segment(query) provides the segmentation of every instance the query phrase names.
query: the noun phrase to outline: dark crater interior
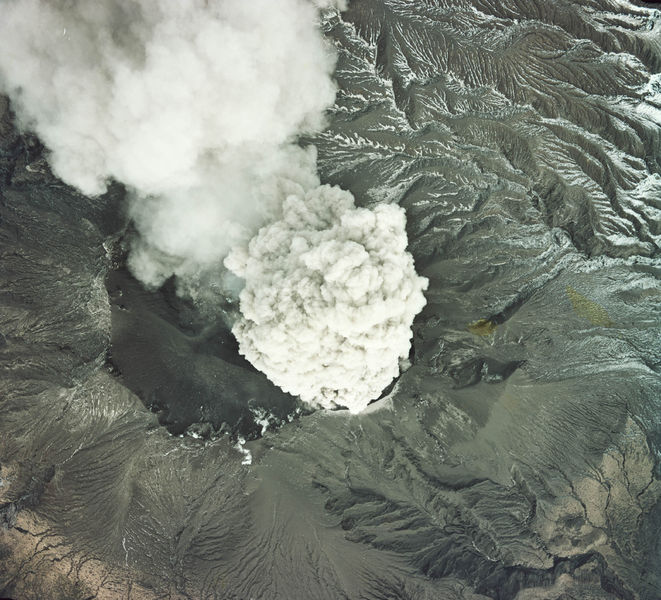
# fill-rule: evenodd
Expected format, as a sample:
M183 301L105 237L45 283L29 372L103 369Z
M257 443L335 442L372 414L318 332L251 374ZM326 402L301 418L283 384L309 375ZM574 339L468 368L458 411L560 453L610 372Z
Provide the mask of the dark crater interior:
M159 422L172 434L179 435L187 431L197 436L206 437L226 433L252 440L260 437L265 428L274 429L300 415L304 409L296 398L281 391L239 354L238 345L229 327L220 317L216 323L202 317L194 305L176 294L174 281L169 280L159 290L148 290L130 274L125 264L125 252L119 247L114 262L115 268L108 273L106 284L112 307L112 338L107 360L111 371L141 399L145 406L158 415Z

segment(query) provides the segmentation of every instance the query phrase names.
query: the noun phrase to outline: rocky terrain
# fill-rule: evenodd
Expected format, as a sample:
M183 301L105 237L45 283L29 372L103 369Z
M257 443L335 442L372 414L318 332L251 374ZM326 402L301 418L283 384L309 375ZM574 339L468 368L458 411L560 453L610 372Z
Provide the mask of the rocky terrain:
M94 199L59 182L48 169L47 152L33 135L17 132L8 100L0 102L0 595L17 599L253 599L654 600L661 597L661 220L661 13L620 0L537 2L522 0L351 0L346 12L326 14L323 33L339 50L337 99L323 133L301 142L317 145L322 180L349 188L363 207L393 201L407 210L409 245L419 273L428 278L427 305L415 321L411 365L364 414L310 410L274 386L243 359L226 327L165 289L146 292L125 270L125 241L132 235L120 184Z

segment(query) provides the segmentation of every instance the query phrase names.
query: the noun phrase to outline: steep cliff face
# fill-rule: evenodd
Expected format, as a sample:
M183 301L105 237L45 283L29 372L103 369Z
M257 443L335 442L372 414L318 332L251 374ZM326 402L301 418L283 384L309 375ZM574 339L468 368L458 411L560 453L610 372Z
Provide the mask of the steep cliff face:
M406 209L408 240L418 273L428 278L427 305L415 321L411 363L387 394L358 416L341 411L306 411L242 359L221 315L213 318L166 289L146 291L125 271L124 243L131 235L120 185L91 200L52 177L40 142L16 131L7 100L0 101L0 596L19 598L348 598L550 600L573 598L653 600L661 596L661 469L660 218L661 204L661 15L625 2L415 2L353 0L341 15L327 14L322 28L338 50L338 95L326 131L314 137L322 180L351 190L362 207L392 201Z

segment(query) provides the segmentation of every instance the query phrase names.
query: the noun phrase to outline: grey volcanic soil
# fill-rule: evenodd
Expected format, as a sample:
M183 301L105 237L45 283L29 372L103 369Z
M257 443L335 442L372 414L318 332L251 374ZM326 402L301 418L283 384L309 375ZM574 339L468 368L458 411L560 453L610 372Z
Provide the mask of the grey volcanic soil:
M661 285L661 77L649 78L661 70L661 14L648 8L607 0L536 2L526 0L429 2L353 0L347 12L325 18L324 31L340 52L337 74L340 90L326 131L315 139L323 179L349 188L363 205L395 201L407 210L410 245L419 271L430 279L427 306L415 322L413 362L388 395L362 415L319 411L285 422L297 405L242 361L220 323L209 324L167 292L143 293L113 259L125 229L121 187L90 201L50 176L39 142L15 132L6 100L0 104L0 516L0 595L22 598L389 599L658 599L661 595ZM280 415L273 430L237 450L236 434L257 429L241 430L244 398ZM198 419L205 438L171 436ZM225 422L235 435L212 434Z
M216 318L206 318L198 313L193 306L177 297L172 281L156 292L147 291L131 275L120 260L108 274L106 284L111 302L112 332L108 364L126 387L134 391L148 408L158 414L159 422L176 436L187 432L206 437L221 432L249 439L260 437L264 427L274 429L302 414L311 412L301 402L273 385L238 352L238 345L222 315Z

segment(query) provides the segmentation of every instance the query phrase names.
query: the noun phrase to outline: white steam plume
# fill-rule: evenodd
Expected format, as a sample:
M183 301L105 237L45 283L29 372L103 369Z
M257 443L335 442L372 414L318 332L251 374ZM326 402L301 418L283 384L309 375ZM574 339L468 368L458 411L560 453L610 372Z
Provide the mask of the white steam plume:
M333 101L335 90L331 77L335 58L319 33L317 7L305 0L7 0L0 3L0 78L23 125L33 129L51 151L50 162L57 176L91 196L104 192L110 177L124 183L145 201L134 204L133 216L142 235L141 245L131 262L135 272L146 282L157 286L174 273L186 274L222 260L232 242L241 232L237 224L252 225L260 216L259 182L277 174L295 151L291 143L296 135L321 128L324 109Z
M398 361L408 354L413 316L423 307L426 280L417 276L407 250L403 210L393 206L356 210L351 194L318 183L314 150L297 147L296 136L322 128L325 108L332 103L334 56L318 30L318 8L343 6L343 0L7 0L0 2L0 87L10 96L21 126L34 130L50 150L50 163L56 175L89 196L103 193L109 180L122 181L132 194L131 215L140 234L129 257L130 268L146 285L157 286L175 274L180 290L201 302L225 275L222 264L245 280L240 299L241 316L233 328L243 354L280 386L314 404L324 406L342 405L358 412L398 374Z

